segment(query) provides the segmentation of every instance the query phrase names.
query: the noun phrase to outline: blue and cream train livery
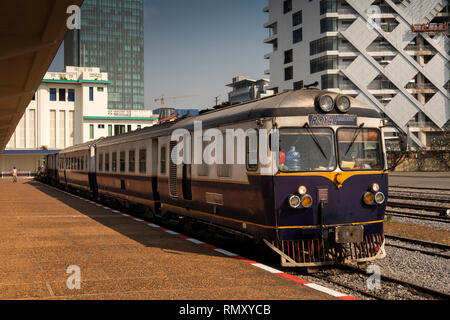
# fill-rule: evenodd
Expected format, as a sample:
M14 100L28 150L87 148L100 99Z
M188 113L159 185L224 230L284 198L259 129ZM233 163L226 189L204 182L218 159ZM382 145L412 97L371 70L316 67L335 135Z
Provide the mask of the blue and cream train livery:
M105 138L69 148L47 160L53 183L68 189L76 189L99 201L113 200L130 207L141 207L155 219L202 222L228 232L247 236L265 244L280 255L282 266L316 266L339 263L371 261L385 256L383 227L388 181L382 129L384 120L379 112L350 97L320 90L298 90L243 104L206 112L198 116L184 118L117 136ZM213 139L197 141L194 132L195 123L201 123L204 132L210 129L225 133L229 130L267 132L267 138L259 136L255 144L249 137L241 150L238 143L232 148L223 148L229 159L244 157L242 163L232 164L204 163L196 164L193 157L179 164L171 156L179 144L171 139L173 132L178 129L184 130L193 149L206 150Z

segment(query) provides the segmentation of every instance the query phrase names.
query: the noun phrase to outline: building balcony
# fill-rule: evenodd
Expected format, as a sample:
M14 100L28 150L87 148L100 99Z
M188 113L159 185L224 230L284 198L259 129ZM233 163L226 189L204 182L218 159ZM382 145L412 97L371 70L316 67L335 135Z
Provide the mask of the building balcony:
M264 55L264 59L271 59L272 53L273 52L269 53L268 53Z
M277 42L278 38L278 35L276 34L274 34L268 37L269 38L264 39L264 43L273 43Z
M269 5L268 5L263 8L263 12L269 13Z
M435 93L437 90L435 86L433 84L429 83L420 83L422 84L416 83L411 83L413 82L406 84L406 88L410 93L414 94L427 93Z
M268 69L264 71L265 76L266 75L270 75L270 69Z
M428 45L408 45L405 49L405 51L407 51L411 52L415 55L433 55L435 50L434 49L432 46Z
M263 26L265 27L263 28L276 28L277 24L277 22L275 21L270 21L266 22Z
M338 9L338 13L339 19L355 19L358 17L358 13L352 8L348 7L350 8L340 8Z
M339 84L339 89L344 90L359 90L359 88L351 82L344 81L340 81Z

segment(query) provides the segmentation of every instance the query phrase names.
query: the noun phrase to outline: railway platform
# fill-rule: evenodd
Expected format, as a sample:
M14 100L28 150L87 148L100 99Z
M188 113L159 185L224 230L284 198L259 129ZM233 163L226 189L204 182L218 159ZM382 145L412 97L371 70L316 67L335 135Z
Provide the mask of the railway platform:
M389 172L389 185L392 186L418 187L427 188L450 189L450 172Z
M312 285L293 280L288 274L275 272L267 267L256 264L218 249L214 250L208 245L149 223L34 181L24 180L14 183L10 180L0 180L0 299L106 299L207 300L211 299L226 300L261 300L284 299L309 300L331 300L339 297L316 290Z

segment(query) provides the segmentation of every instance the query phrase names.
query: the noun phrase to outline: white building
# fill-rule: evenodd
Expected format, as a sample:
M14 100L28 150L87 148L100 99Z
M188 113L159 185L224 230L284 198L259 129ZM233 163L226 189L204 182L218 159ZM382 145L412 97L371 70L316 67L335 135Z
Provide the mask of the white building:
M233 104L241 103L258 99L273 95L275 91L271 90L268 90L269 84L269 80L267 79L254 80L250 78L242 76L238 76L233 78L233 83L226 85L234 89L228 94L230 103Z
M450 118L449 71L448 7L447 0L287 0L269 0L269 4L263 10L269 14L269 21L263 26L269 30L269 36L263 42L272 45L272 51L264 56L270 60L270 69L264 73L270 74L271 88L278 92L297 89L317 81L320 88L351 95L378 108L405 133L409 132L415 146L430 146L432 138L440 134L442 129L447 127Z
M154 125L158 118L152 114L152 110L108 110L108 85L111 84L106 73L101 73L99 68L66 67L65 72L58 73L52 72L47 73L20 121L5 150L0 156L0 171L9 172L14 165L21 171L28 171L35 172L42 163L45 154L56 152L67 147L103 137L110 136Z

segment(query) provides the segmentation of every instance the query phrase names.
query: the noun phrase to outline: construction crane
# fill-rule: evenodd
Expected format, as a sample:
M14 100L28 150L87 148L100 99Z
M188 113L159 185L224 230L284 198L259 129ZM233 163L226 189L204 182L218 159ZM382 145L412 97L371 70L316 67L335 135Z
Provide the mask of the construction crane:
M176 99L188 98L192 97L199 96L199 94L193 94L195 95L190 95L174 97L165 97L163 94L161 97L154 100L156 102L160 101L161 103L161 109L165 108L165 100Z
M173 108L166 108L165 105L165 100L174 99L179 99L192 97L199 96L198 94L194 94L194 95L181 96L175 97L165 97L163 94L161 97L154 100L156 102L160 101L161 102L161 106L159 116L159 123L167 122L168 121L172 121L178 118L178 117L175 113L175 109Z

